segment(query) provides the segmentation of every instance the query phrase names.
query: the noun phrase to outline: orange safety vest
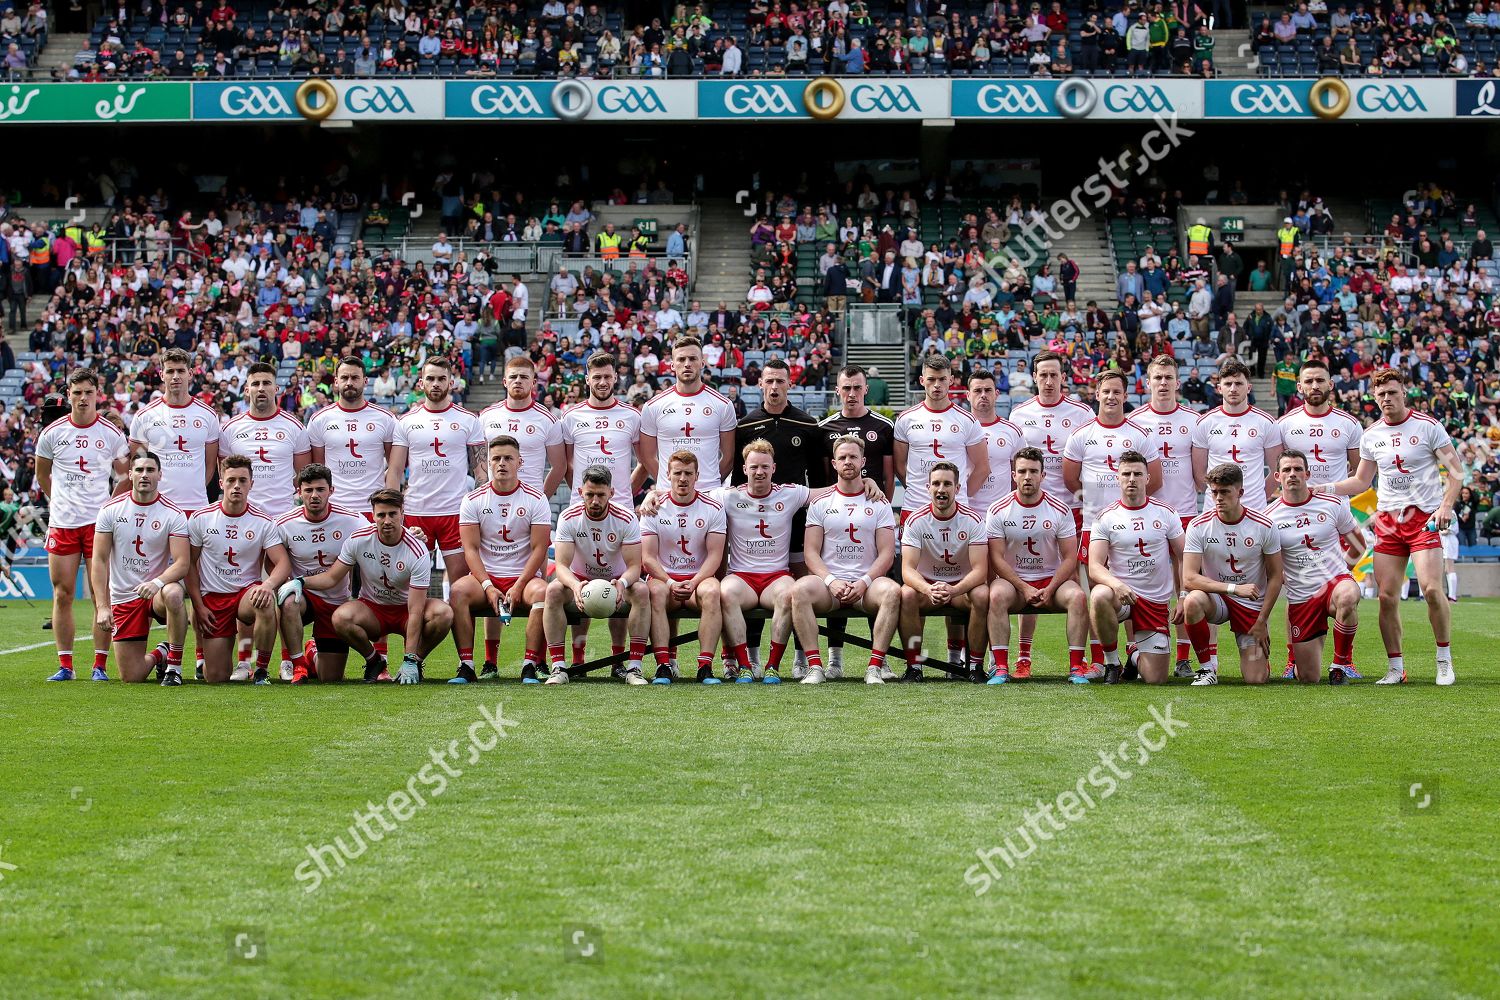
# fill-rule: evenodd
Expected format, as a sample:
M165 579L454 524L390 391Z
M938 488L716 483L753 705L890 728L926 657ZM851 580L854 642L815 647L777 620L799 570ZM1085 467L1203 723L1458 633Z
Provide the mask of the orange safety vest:
M1194 225L1188 229L1189 244L1188 249L1190 254L1205 256L1209 251L1209 237L1212 231L1206 226Z
M1284 227L1277 231L1279 244L1280 256L1285 257L1291 256L1295 250L1296 241L1299 231L1294 227Z
M31 248L30 253L29 260L32 265L48 265L51 261L51 241L45 241L44 245L39 248Z
M619 255L621 239L619 234L600 233L598 237L599 250L602 257L608 260L616 259Z

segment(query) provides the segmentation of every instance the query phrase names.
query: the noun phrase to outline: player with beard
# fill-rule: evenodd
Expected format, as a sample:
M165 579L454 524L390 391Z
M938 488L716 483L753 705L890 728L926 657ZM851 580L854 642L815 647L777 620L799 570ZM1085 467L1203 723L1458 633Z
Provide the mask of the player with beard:
M367 379L363 364L357 356L342 357L335 368L334 385L338 400L312 414L307 425L311 462L325 466L333 478L333 489L350 503L363 507L371 494L384 487L396 420L392 412L368 401L364 395Z
M926 492L931 501L909 516L902 532L902 575L900 628L908 666L902 680L919 683L923 678L923 617L923 609L952 607L968 612L967 637L969 650L980 650L977 656L970 652L967 668L949 672L980 683L986 679L982 669L988 619L989 575L988 534L983 519L971 509L957 502L961 474L955 463L940 461L929 470Z
M641 517L643 567L647 570L652 615L651 638L658 665L653 683L670 684L676 675L675 647L671 647L673 613L684 608L699 614L698 636L700 648L696 681L705 684L719 684L712 671L713 654L722 633L721 585L716 576L723 562L727 525L722 503L697 490L697 457L690 452L681 450L668 459L668 479L671 489L653 515Z
M1194 428L1192 439L1193 478L1198 489L1206 489L1206 474L1212 467L1230 463L1242 469L1244 488L1243 504L1251 510L1263 511L1270 501L1275 483L1267 476L1267 469L1274 470L1283 445L1281 427L1270 415L1249 403L1251 381L1249 368L1236 358L1220 364L1218 386L1223 401L1221 406L1203 413ZM1205 492L1204 510L1213 506Z

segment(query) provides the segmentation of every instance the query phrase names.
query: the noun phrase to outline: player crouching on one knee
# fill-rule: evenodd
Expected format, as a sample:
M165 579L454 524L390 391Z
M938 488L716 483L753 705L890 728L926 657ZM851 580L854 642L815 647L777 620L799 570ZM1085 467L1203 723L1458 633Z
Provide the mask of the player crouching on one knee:
M978 514L955 501L959 487L959 470L953 462L939 461L930 468L928 480L930 502L907 519L902 538L903 580L901 591L900 628L908 663L903 681L922 681L923 647L923 610L953 608L966 612L969 655L968 678L981 683L985 678L983 664L989 605L989 559L986 527Z
M551 670L545 684L563 685L569 678L564 652L569 608L583 615L583 583L606 579L616 588L616 609L628 603L629 655L625 681L632 685L647 685L641 669L650 617L650 595L642 576L641 531L635 514L611 502L613 491L611 469L597 464L585 469L577 500L560 514L554 538L555 578L546 586L544 624Z
M705 684L721 683L713 676L712 661L722 630L721 590L716 574L724 559L727 525L723 504L698 490L699 462L694 452L683 450L673 453L667 461L667 479L671 490L650 515L642 511L642 547L650 598L652 646L658 663L654 683L669 684L676 678L676 665L672 661L672 618L684 609L699 616L699 654L696 681Z
M817 616L846 608L875 617L871 629L871 656L865 678L866 684L883 684L880 674L899 617L901 587L887 575L895 559L895 521L889 504L868 499L863 481L866 458L864 442L852 436L837 440L832 461L838 480L832 489L818 492L809 503L803 548L808 574L795 582L791 602L792 619L797 637L806 650L817 651L819 638ZM825 680L825 670L810 665L802 684L819 684Z

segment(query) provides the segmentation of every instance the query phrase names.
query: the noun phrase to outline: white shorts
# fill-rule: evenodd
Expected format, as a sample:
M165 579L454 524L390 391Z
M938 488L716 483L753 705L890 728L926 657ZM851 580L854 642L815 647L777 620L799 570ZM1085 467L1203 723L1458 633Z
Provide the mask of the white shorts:
M1448 560L1457 561L1459 554L1459 541L1457 535L1451 532L1442 532L1440 536L1442 544L1443 559Z

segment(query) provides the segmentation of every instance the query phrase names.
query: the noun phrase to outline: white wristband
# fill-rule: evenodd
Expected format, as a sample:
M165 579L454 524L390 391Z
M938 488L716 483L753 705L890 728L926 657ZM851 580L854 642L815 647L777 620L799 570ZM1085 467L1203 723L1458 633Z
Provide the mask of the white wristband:
M1179 591L1177 596L1179 600L1185 600L1188 596L1188 591L1184 589Z
M165 585L164 581L160 577L156 577L151 582L157 586L158 590L164 589Z
M830 588L838 581L837 577L832 574L828 574L823 579L824 584Z
M1237 585L1232 583L1227 585L1227 594L1231 596L1236 595L1237 591Z
M872 585L872 578L867 574L865 574L860 577L858 582L863 583L867 588Z
M485 591L496 588L494 582L488 578L483 581L482 589Z

